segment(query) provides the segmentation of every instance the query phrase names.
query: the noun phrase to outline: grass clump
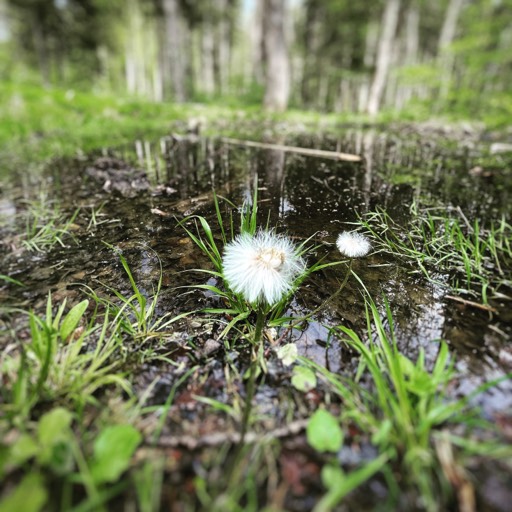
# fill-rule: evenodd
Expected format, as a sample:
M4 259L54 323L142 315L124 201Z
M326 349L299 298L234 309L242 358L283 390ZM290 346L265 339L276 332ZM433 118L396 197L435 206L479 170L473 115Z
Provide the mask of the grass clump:
M452 475L438 447L443 443L444 449L452 449L452 444L462 447L462 442L475 425L492 431L492 426L479 418L476 410L467 405L473 396L496 384L492 381L469 396L459 400L446 400L446 390L455 375L447 344L441 341L436 359L431 368L427 367L423 347L415 361L400 353L394 333L393 320L389 306L385 301L385 320L383 320L375 303L368 297L366 301L367 333L368 342L363 341L356 332L343 326L333 327L332 334L361 356L355 380L334 373L306 358L300 358L300 363L315 372L341 400L343 405L337 421L346 427L355 424L362 437L378 448L378 457L356 470L368 478L378 470L385 479L389 490L390 507L395 507L399 502L407 506L402 495L404 485L417 489L421 509L435 511L453 501L452 489L459 490L450 479ZM344 474L334 458L328 465L328 473L322 476L328 492L315 510L330 510L346 495L336 483L342 482ZM466 483L465 496L457 496L461 506L461 499L475 500L473 488L464 469L452 460L452 465L460 474L462 483ZM491 440L482 452L493 454L498 458L510 457L511 451ZM464 427L466 436L462 438L448 434L450 427ZM466 457L477 453L468 446L468 450L461 450Z
M255 180L253 199L239 208L227 199L222 198L230 210L227 219L223 216L218 196L213 193L217 227L213 228L204 216L189 216L178 223L210 262L214 269L194 269L194 271L208 276L211 282L207 284L197 284L192 287L210 292L226 306L224 307L203 309L203 313L218 315L231 318L219 338L225 338L232 328L241 323L251 330L250 315L262 308L268 327L279 327L287 324L296 325L300 322L287 316L287 309L295 293L302 283L313 273L343 262L339 261L324 263L320 260L302 268L293 280L288 290L280 296L279 300L269 304L264 301L258 304L249 302L243 293L236 293L227 281L223 266L224 248L241 235L255 236L261 232L275 233L275 229L270 228L268 222L262 227L258 226L257 182ZM316 248L309 246L310 237L296 246L295 256L302 260L306 255L314 252ZM239 218L238 223L234 212L238 213Z
M512 265L512 226L503 218L486 228L482 227L477 219L470 223L459 208L454 212L446 209L425 209L421 211L414 203L411 208L411 217L406 227L395 221L386 211L379 209L364 216L360 222L380 244L382 250L409 261L419 266L421 272L432 282L440 282L442 274L449 274L448 285L457 292L479 294L486 304L490 293L496 293L502 285L510 287L512 283L506 274Z
M141 290L134 277L128 262L120 250L109 244L104 244L116 254L130 283L132 294L128 296L116 289L104 284L103 286L117 298L119 302L106 298L100 297L95 291L88 287L88 292L94 300L112 312L113 318L112 323L121 334L140 344L152 339L161 339L167 334L171 325L194 312L188 312L175 316L168 312L162 315L158 314L157 307L160 298L163 275L161 261L156 254L159 267L159 278L151 296L147 297Z
M161 279L154 297L149 301L142 294L124 257L119 255L134 291L132 296L126 297L117 290L110 289L123 302L120 306L91 292L88 297L68 310L66 300L56 305L50 292L43 314L12 308L2 308L3 320L16 315L16 328L11 329L12 339L6 346L0 359L0 379L4 384L0 390L0 477L4 483L0 496L0 510L103 510L111 500L128 489L133 480L134 485L133 498L146 510L162 496L154 497L153 481L148 480L149 457L141 467L134 467L133 458L143 436L134 425L143 415L160 411L164 413L154 428L157 441L176 391L174 386L164 406L143 407L151 390L137 400L128 377L121 369L127 359L124 347L127 342L144 340L165 334L164 330L175 319L165 315L158 319L156 311ZM124 392L112 409L110 391L114 389ZM162 478L163 470L152 469L151 476ZM180 385L195 368L178 379L176 386ZM18 325L23 317L27 318L27 327Z
M4 99L0 104L0 145L3 149L0 153L0 157L10 158L15 163L21 164L20 160L35 161L42 161L61 156L74 155L80 150L84 151L124 143L143 136L160 135L167 130L170 121L182 119L194 114L194 108L166 103L158 104L138 99L126 97L116 97L85 92L55 88L45 89L35 85L3 82L0 86L0 97Z
M21 204L21 211L14 218L14 225L18 233L14 234L12 224L13 218L0 218L0 226L4 231L4 238L3 243L15 250L21 248L33 252L45 253L56 246L65 247L69 240L76 244L76 238L73 232L78 228L75 221L80 211L80 207L71 213L63 211L60 203L49 198L47 187L43 185L36 198L23 200Z
M51 293L47 301L45 317L28 310L29 337L28 341L19 340L5 351L0 364L0 378L11 384L2 388L2 408L6 418L17 424L30 416L32 409L40 402L55 402L72 403L80 410L88 403L95 403L95 391L109 385L116 385L129 392L128 382L117 372L121 362L114 357L120 346L119 333L114 329L112 333L107 332L110 322L108 309L104 314L103 319L98 319L97 310L93 312L90 320L85 319L89 301L85 300L76 305L65 315L66 301L62 302L54 315ZM95 344L94 350L84 350L92 339Z
M76 209L73 214L69 216L63 212L57 204L50 206L43 197L40 202L30 202L26 214L26 231L22 244L27 250L41 252L45 252L57 245L65 247L64 238L70 238L77 243L72 232L75 220L80 210Z

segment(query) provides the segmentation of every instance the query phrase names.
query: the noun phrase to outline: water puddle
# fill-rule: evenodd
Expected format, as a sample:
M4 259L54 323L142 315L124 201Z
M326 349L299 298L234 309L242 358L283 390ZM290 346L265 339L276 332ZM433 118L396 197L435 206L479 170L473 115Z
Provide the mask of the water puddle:
M142 292L150 297L163 270L162 290L157 313L180 313L215 305L217 299L210 294L181 288L207 280L191 269L208 267L208 262L176 223L191 214L203 215L215 226L212 190L240 206L252 194L251 187L257 175L261 220L277 226L299 242L309 238L320 246L317 256L333 262L340 257L334 245L337 235L366 213L380 206L399 222L407 224L412 201L458 207L467 218L488 224L512 213L512 181L508 177L512 156L489 156L486 144L475 137L449 141L441 134L412 131L408 133L346 128L339 136L328 135L294 134L272 137L272 143L362 155L362 162L351 162L275 149L254 148L210 138L174 136L114 149L80 159L59 162L48 167L39 178L40 188L67 213L80 209L71 231L75 240L67 238L48 252L30 252L22 248L14 215L26 210L34 195L33 178L14 173L3 183L0 199L2 273L23 282L26 287L4 286L0 291L2 303L43 310L50 289L56 299L77 298L84 284L103 294L108 285L130 295L130 284L119 260L105 242L122 251ZM491 312L448 298L453 294L447 285L430 283L408 263L377 250L367 258L355 261L353 267L381 308L386 296L394 316L397 341L401 351L415 360L421 347L426 353L427 365L433 365L439 349L439 340L447 340L456 360L457 378L449 390L454 397L466 395L485 382L502 377L512 370L511 289L501 288L499 296L490 298ZM301 354L337 373L354 374L357 369L357 356L330 336L328 326L343 325L365 336L364 302L357 281L350 279L344 291L308 323L307 328L289 333L286 341L295 341ZM216 354L236 365L244 355L211 345L219 328L200 317L180 323L180 331L168 339L176 363L209 357L208 396L223 400L223 364L215 360ZM331 295L345 276L346 266L337 266L314 275L298 292L290 311L298 316L312 310ZM157 378L151 403L164 402L177 376L168 367L149 364L136 369L135 384L140 390ZM258 389L257 399L263 411L285 422L289 410L281 410L280 383L290 375L270 366L268 381ZM512 411L512 382L506 380L474 399L488 419ZM177 430L201 435L200 421L209 421L206 405ZM203 390L199 387L177 397L182 411ZM196 349L185 348L191 338ZM217 430L233 428L226 425L216 425Z

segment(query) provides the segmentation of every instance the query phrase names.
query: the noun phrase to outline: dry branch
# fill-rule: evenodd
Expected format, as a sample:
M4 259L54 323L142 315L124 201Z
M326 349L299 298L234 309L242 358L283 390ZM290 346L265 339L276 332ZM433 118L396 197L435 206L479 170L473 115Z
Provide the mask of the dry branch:
M227 138L222 138L221 141L225 143L229 144L266 149L278 150L311 156L354 162L357 162L361 161L361 157L357 155L353 154L307 148L292 146L259 142Z
M446 295L445 298L451 300L462 303L462 304L480 309L491 312L497 312L497 310L491 306L474 302L456 296Z

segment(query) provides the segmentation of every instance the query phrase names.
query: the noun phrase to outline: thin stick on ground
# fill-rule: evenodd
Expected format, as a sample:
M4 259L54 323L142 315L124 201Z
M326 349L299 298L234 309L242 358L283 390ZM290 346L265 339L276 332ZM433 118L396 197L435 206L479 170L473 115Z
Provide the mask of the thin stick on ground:
M468 300L460 297L450 295L446 295L445 298L451 300L461 303L465 305L473 307L487 311L496 313L497 311L494 307L487 305Z
M249 147L278 150L311 156L354 162L359 162L363 159L358 155L346 153L308 148L267 143L252 141L229 138L221 138L221 141L228 144L239 145Z

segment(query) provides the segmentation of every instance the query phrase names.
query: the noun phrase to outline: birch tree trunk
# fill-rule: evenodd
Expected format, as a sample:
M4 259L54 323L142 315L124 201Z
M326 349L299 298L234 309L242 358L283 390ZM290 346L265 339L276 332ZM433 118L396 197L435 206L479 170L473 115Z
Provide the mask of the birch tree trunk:
M438 42L438 60L441 70L441 83L439 95L442 100L448 95L453 70L454 60L453 54L449 51L449 47L454 40L456 32L458 19L463 8L465 0L450 0L440 34Z
M404 21L403 27L400 33L401 45L400 50L397 54L397 66L411 66L417 64L418 60L419 46L419 28L420 18L419 7L416 2L411 2L407 8ZM414 85L406 83L402 85L399 80L396 85L394 101L394 107L398 110L403 108L413 95Z
M307 107L315 105L320 74L319 70L322 64L320 60L320 54L319 50L321 43L321 37L323 29L321 18L321 11L319 3L314 1L308 1L304 7L305 25L303 37L304 52L303 61L303 70L300 85L300 91L302 103Z
M387 0L382 19L377 56L376 69L370 90L367 111L371 115L375 115L378 113L386 84L392 58L393 45L398 22L401 0Z
M261 2L258 2L254 8L252 21L248 25L248 32L251 50L251 73L248 78L247 82L250 83L254 79L259 84L263 84L265 79L264 74L264 50L263 27L263 6Z
M209 95L213 94L215 92L214 71L214 37L212 24L206 21L202 24L201 31L201 69L200 73L201 79L201 88L203 92Z
M409 7L406 14L405 27L406 32L405 37L405 56L404 60L406 65L411 65L417 63L418 59L419 43L419 33L420 15L418 6L414 1Z
M270 111L282 111L286 110L288 104L290 89L290 65L284 27L286 4L286 0L264 0L263 11L263 26L262 35L263 39L264 61L266 65L265 74L265 85L264 108Z
M217 8L221 14L216 29L217 65L216 86L219 93L224 93L225 91L230 69L230 48L231 32L228 19L228 11L229 7L227 0L217 0Z
M186 97L186 93L185 80L186 76L185 53L186 55L184 42L185 36L185 23L179 7L178 0L163 0L163 7L165 19L166 35L166 56L168 64L169 77L172 88L174 99L179 102L185 101Z

